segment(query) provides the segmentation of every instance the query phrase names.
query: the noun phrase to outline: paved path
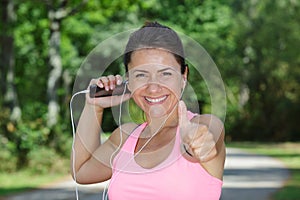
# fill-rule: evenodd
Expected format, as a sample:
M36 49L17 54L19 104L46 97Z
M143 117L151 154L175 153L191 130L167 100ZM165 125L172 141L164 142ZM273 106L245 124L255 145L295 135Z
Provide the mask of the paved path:
M237 200L241 199L246 200L268 200L271 194L283 186L284 182L289 178L289 172L282 163L277 160L269 157L251 154L241 150L237 149L227 149L227 156L225 166L224 178L224 182L221 200Z
M237 149L227 149L227 157L225 166L224 181L224 185L221 200L267 200L270 195L271 194L283 185L284 181L288 178L289 173L280 162L269 157L250 154ZM75 184L69 177L69 179L60 183L49 185L46 187L5 198L5 200L76 200ZM106 183L84 186L78 186L80 200L102 200L102 192L108 183Z

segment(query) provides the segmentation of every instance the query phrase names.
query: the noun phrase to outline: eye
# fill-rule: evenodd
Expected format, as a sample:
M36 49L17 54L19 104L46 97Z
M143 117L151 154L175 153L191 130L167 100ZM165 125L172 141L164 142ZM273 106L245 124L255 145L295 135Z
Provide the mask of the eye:
M166 71L161 74L164 76L172 76L172 74L173 73L169 72Z
M135 75L135 78L141 78L146 77L146 74L142 73L139 73Z

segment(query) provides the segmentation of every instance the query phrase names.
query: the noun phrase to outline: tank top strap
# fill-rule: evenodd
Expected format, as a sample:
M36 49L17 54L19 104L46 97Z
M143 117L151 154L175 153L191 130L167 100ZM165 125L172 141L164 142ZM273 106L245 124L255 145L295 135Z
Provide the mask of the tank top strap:
M122 148L123 151L134 153L134 150L138 139L140 135L143 130L147 125L147 122L145 122L143 123L133 130L133 131L127 139L124 144ZM177 127L176 138L176 143L179 144L180 144L181 140L179 132L179 127ZM192 111L188 111L187 113L189 121L190 120L197 114L190 112Z
M187 112L188 116L189 121L190 120L198 114L196 114L190 111Z
M143 122L145 123L141 124L135 128L124 143L123 148L122 146L122 150L126 151L127 152L131 152L133 153L138 139L143 129L146 127L147 123L148 122Z

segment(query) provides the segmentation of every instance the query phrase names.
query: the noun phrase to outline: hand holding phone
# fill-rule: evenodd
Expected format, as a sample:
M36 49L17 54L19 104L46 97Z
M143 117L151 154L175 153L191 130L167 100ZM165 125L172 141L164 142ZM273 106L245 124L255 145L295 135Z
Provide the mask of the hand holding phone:
M100 88L98 85L94 84L90 85L90 89L89 87L90 93L90 98L95 98L111 96L121 95L123 94L130 93L127 86L126 87L127 82L122 82L122 84L120 85L116 85L116 87L112 90L105 90L105 88ZM124 91L125 89L125 93Z

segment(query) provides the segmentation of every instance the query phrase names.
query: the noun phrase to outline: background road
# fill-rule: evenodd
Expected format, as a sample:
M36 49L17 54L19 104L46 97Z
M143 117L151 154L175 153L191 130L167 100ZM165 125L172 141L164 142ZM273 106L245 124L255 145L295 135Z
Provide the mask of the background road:
M237 149L233 149L229 148L227 151L227 156L225 165L224 180L222 195L221 200L268 200L271 194L283 186L284 182L289 178L289 172L282 163L275 159L265 156L257 155L248 153L244 151Z
M225 166L223 191L222 192L221 200L254 200L252 199L261 200L267 200L270 195L278 189L283 186L284 182L288 179L289 173L282 163L270 157L252 154L237 149L227 148L227 156ZM49 185L42 188L12 196L5 198L5 200L76 200L76 196L75 189L76 185L71 178L67 178L67 180ZM108 182L105 183L85 186L78 185L79 195L79 199L86 200L102 200L102 192L105 188Z

